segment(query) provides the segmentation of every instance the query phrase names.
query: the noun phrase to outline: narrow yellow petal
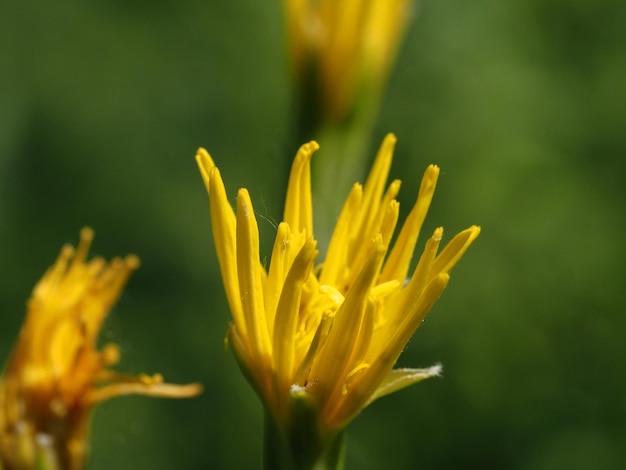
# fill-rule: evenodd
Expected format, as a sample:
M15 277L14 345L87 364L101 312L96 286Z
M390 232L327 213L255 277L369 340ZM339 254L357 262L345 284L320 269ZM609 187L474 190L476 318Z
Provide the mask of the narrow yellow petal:
M408 296L403 306L402 310L405 314L405 318L388 340L387 351L385 355L389 353L394 356L392 365L395 361L411 337L423 321L425 317L432 307L436 302L449 282L449 275L446 273L441 273L432 280L421 293L418 299L413 296Z
M198 165L199 169L207 190L208 191L210 190L210 186L209 177L211 171L215 166L214 162L207 151L203 148L198 148L196 155L196 161Z
M323 402L333 402L332 397L336 397L340 393L344 377L349 367L348 362L358 339L358 335L366 308L368 296L384 255L384 247L380 236L370 243L368 261L347 294L346 298L336 313L334 323L326 344L313 365L311 372L312 380L320 383L320 394Z
M380 206L383 193L389 173L393 156L393 152L397 138L392 134L387 134L379 150L376 158L364 186L362 204L361 208L352 228L354 236L371 233L371 227L378 212Z
M384 214L382 215L379 230L382 236L383 244L388 247L392 237L399 215L399 204L396 200L392 200L386 205Z
M370 296L375 300L379 301L399 291L402 285L399 281L393 280L382 283L378 283L371 289Z
M271 365L271 343L265 315L261 274L261 267L259 263L259 241L258 228L252 204L247 189L240 189L237 198L236 247L236 258L239 289L246 327L249 334L249 348L253 354L257 356L259 361L267 366L268 370Z
M425 218L431 203L439 173L439 168L434 165L430 165L426 170L423 177L416 202L405 222L386 262L381 275L381 280L386 281L394 279L398 280L402 280L406 277L418 237Z
M304 246L294 261L287 275L277 309L273 335L273 369L282 381L281 386L288 388L293 382L296 339L300 302L304 283L311 271L312 265L317 254L315 241L311 239Z
M305 386L307 378L310 372L314 360L317 354L324 346L331 328L335 317L328 312L325 312L315 332L315 334L311 343L295 374L294 383L301 386Z
M355 391L350 401L346 401L340 415L335 416L336 422L340 424L349 420L365 406L369 399L376 391L378 387L383 381L397 360L404 347L445 288L450 278L447 274L440 274L427 286L419 300L412 305L408 305L412 310L405 310L406 316L405 322L401 325L387 338L383 347L376 348L376 355L368 355L366 362L371 366L359 377L357 382L352 387Z
M333 285L338 286L343 284L343 277L347 262L347 251L346 247L349 246L351 229L354 222L354 218L362 199L363 189L361 185L357 183L352 188L339 216L329 244L328 251L325 259L320 277L320 283L324 285Z
M294 160L290 175L285 203L284 216L284 221L295 231L300 231L304 230L308 236L313 236L313 216L311 196L310 167L310 160L314 152L320 148L317 142L313 141L300 147Z
M209 174L209 194L211 209L211 218L216 250L228 302L236 325L242 338L248 338L248 329L243 316L242 303L240 294L237 270L237 252L236 217L228 201L225 188L218 167L213 167Z
M449 282L449 275L446 273L441 273L434 278L426 287L417 301L414 301L410 298L405 304L407 316L405 321L398 333L402 339L404 344L406 344L415 331L421 324L427 314L438 299ZM399 348L398 354L401 350L403 346Z
M146 396L172 398L187 398L195 396L201 393L203 389L202 385L196 383L185 385L176 385L162 382L162 377L158 376L155 382L145 378L136 382L120 383L114 383L92 391L87 397L87 401L86 405L90 406L115 397L132 394L137 394Z
M353 365L358 365L363 362L369 349L374 330L374 321L376 314L377 304L371 297L368 301L358 333L356 334L357 339L353 347L353 351L349 361Z
M411 278L402 293L392 301L394 302L387 307L390 312L389 321L390 321L389 328L396 328L399 323L403 321L405 317L406 305L419 301L431 273L433 264L434 264L439 246L443 236L443 228L439 227L434 230L433 234L426 243L425 248Z
M334 394L329 400L324 412L326 422L334 422L341 414L346 405L345 401L352 401L352 397L348 395L355 383L358 383L358 377L365 374L370 365L363 361L369 349L374 330L374 321L375 317L376 303L370 299L368 302L358 333L355 335L357 339L354 344L352 353L348 362L347 373L342 380L340 389L337 387Z
M265 299L265 310L268 321L268 331L273 331L277 305L282 291L284 282L289 268L287 264L287 258L289 246L291 242L291 235L289 226L285 222L281 222L278 227L270 263Z
M480 227L476 226L472 226L456 235L446 246L437 257L433 266L431 277L441 272L446 273L450 271L477 237L480 233Z

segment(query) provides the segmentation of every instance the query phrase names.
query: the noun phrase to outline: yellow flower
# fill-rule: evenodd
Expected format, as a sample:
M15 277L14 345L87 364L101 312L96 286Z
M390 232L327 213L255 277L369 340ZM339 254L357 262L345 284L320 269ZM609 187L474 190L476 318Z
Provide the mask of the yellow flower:
M120 354L116 345L108 344L101 351L96 348L97 337L106 316L120 295L130 275L139 265L139 259L131 254L124 259L116 258L109 262L101 258L86 259L93 236L92 229L82 229L80 244L76 250L70 246L65 246L56 261L35 287L27 305L28 311L17 342L0 383L0 458L6 469L26 469L41 465L45 468L60 468L74 470L83 468L86 455L90 413L93 407L102 401L119 395L136 394L176 398L194 396L202 390L199 384L181 386L164 383L161 375L132 377L121 375L108 369L118 361Z
M312 72L321 99L322 111L330 121L344 119L360 95L378 94L383 86L406 28L413 0L285 0L285 7L288 37L293 68L301 83L306 83L308 74Z
M473 226L458 234L439 252L444 229L438 227L429 239L415 268L409 273L412 255L436 185L439 169L433 164L426 169L416 202L391 247L391 240L399 215L399 203L395 200L401 181L395 180L385 189L396 138L389 134L384 141L365 185L354 185L337 220L325 260L316 266L317 251L314 236L310 183L310 158L319 147L314 141L301 147L293 164L288 185L283 221L278 228L268 269L260 262L258 229L253 207L247 189L238 190L236 214L229 204L219 170L205 149L199 149L196 157L209 194L213 230L219 263L233 320L228 332L228 339L244 372L277 422L287 429L293 426L294 403L303 399L315 409L317 432L328 435L338 432L362 409L376 399L438 373L438 366L427 369L392 369L402 350L447 285L450 271L479 233L479 227Z

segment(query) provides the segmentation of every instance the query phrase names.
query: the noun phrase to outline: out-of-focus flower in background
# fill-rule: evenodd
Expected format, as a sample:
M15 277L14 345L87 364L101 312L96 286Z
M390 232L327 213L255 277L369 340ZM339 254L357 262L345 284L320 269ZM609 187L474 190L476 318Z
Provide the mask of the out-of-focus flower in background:
M76 249L65 245L54 265L49 269L35 287L27 306L27 314L14 349L0 381L0 468L11 469L77 470L84 468L87 451L91 412L94 406L106 399L127 394L137 394L176 398L190 397L199 394L202 388L199 384L175 385L164 383L161 375L125 376L108 369L119 361L120 353L116 345L108 344L98 351L96 341L103 322L120 295L130 275L139 265L139 259L133 255L108 261L98 257L86 261L94 231L86 228L81 231L80 243Z
M332 228L327 222L335 220L340 209L341 198L332 197L337 192L348 191L351 184L364 176L366 161L370 152L370 140L389 76L412 15L414 0L284 0L289 57L296 95L297 143L313 139L321 143L321 150L313 163L314 183L312 190L316 199L315 215L318 220L317 233L321 251L325 251Z
M266 444L266 468L335 468L340 464L342 429L367 405L378 398L439 373L440 366L423 369L392 369L402 350L447 285L450 271L479 234L480 229L474 225L458 234L439 252L444 229L438 227L428 240L413 273L409 270L418 237L432 199L439 173L438 167L431 165L426 169L416 201L392 246L391 241L399 216L399 203L395 200L401 181L395 180L386 188L395 142L394 135L388 135L382 145L365 185L355 184L346 200L333 232L325 261L316 265L317 252L313 220L310 159L319 146L314 142L302 146L294 161L288 185L283 221L278 227L270 263L267 268L260 262L258 229L254 210L247 189L239 189L236 213L230 206L218 168L204 148L198 151L197 160L209 194L213 230L218 258L233 320L227 336L242 370L264 403L270 430L273 422L277 437Z
M349 117L359 106L360 100L371 101L378 98L383 89L408 23L413 0L284 0L292 71L303 94L310 94L318 100L317 110L322 121L339 122Z

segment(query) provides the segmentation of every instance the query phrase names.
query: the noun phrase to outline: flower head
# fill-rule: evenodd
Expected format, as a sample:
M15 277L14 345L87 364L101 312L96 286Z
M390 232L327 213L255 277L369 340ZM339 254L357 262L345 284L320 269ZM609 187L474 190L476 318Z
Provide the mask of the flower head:
M103 322L120 295L130 275L139 265L139 259L133 255L108 261L97 257L87 261L87 255L93 236L92 230L87 228L81 231L81 239L77 249L67 245L63 248L57 260L35 287L27 305L27 314L17 342L0 382L0 461L8 468L35 468L35 462L45 460L52 461L51 466L73 470L83 468L86 451L90 412L99 402L119 395L134 394L168 397L191 397L202 391L199 384L180 386L163 383L162 375L129 377L112 371L108 368L118 362L121 353L115 344L108 344L98 351L96 341Z
M286 428L293 425L294 404L304 400L315 409L318 430L322 433L338 432L362 409L377 398L439 373L439 366L426 369L392 369L401 352L447 285L450 271L481 230L474 225L456 236L440 251L443 229L438 227L427 241L415 268L409 273L413 252L436 185L439 169L432 165L426 169L416 201L392 245L392 238L399 216L399 203L395 200L401 181L395 180L385 189L396 138L389 134L384 141L365 185L354 184L337 220L324 262L316 264L317 251L314 233L310 184L310 158L318 146L314 141L301 147L293 164L288 185L283 221L278 227L270 263L267 269L260 263L258 227L253 208L247 189L238 190L236 213L230 206L218 168L204 148L198 151L197 160L209 193L213 230L219 263L233 320L228 332L228 339L244 372L276 420Z
M360 96L377 95L383 86L394 59L408 22L411 0L285 0L287 27L292 65L299 82L307 85L310 78L308 74L313 74L312 81L316 86L325 119L333 121L345 118Z

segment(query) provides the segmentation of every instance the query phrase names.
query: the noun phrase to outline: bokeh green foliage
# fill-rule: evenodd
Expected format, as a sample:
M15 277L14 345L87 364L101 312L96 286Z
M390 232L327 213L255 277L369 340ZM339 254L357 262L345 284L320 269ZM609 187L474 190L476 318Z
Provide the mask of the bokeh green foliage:
M400 365L419 367L443 362L444 379L432 379L374 404L353 422L346 433L348 469L417 468L622 469L626 463L626 352L624 219L626 132L626 4L607 0L445 1L423 0L399 56L372 140L372 153L388 130L399 138L392 176L403 178L400 200L405 212L414 199L423 169L431 162L442 166L442 175L425 231L443 224L448 236L473 223L482 225L483 234L454 271L450 286L402 356ZM231 195L240 187L249 187L261 224L267 255L275 221L280 218L286 178L295 147L292 96L286 64L280 1L45 2L33 0L0 5L0 284L1 311L0 358L6 358L22 321L25 300L64 242L76 243L80 226L89 225L97 231L93 253L111 256L135 252L143 261L105 327L103 341L118 341L125 355L118 369L130 372L162 372L170 382L202 381L207 389L198 399L175 401L130 397L104 404L95 414L91 469L259 468L263 410L222 344L229 318L213 246L206 194L193 159L196 147L205 145L217 161ZM337 188L337 198L343 198L349 188Z

